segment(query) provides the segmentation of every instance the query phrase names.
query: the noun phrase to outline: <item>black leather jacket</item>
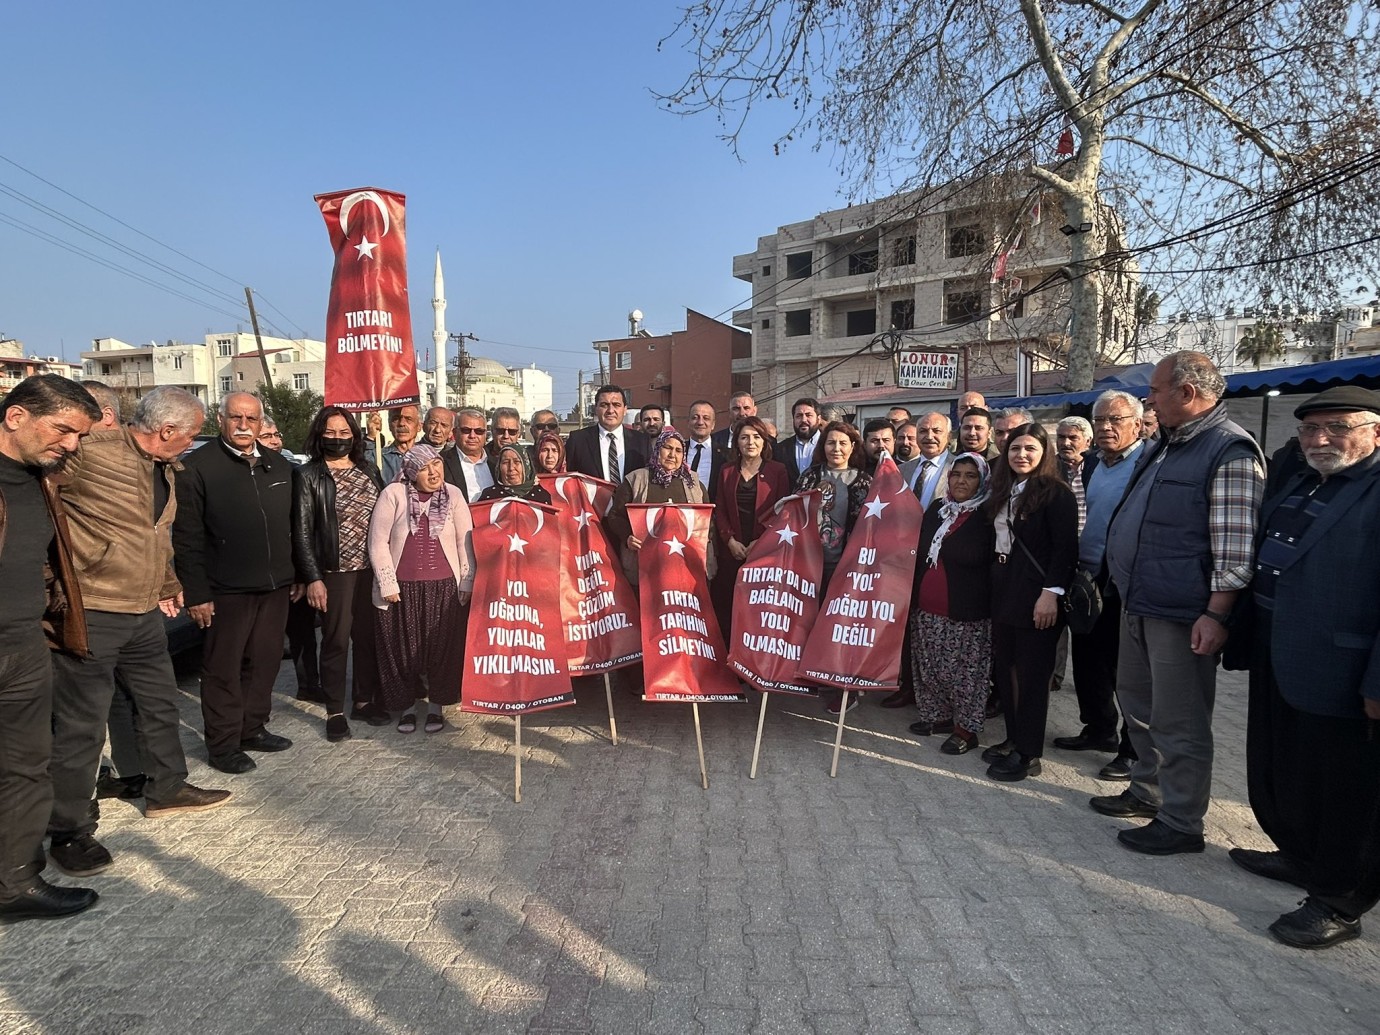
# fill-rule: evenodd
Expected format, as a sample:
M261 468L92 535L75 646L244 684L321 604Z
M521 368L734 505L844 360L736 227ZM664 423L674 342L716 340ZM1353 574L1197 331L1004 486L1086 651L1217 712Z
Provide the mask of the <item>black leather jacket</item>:
M293 557L299 578L304 582L320 581L324 572L337 570L339 566L339 543L336 507L336 487L324 461L310 461L294 470L292 519ZM369 475L381 492L384 484L377 467L367 462L358 466Z

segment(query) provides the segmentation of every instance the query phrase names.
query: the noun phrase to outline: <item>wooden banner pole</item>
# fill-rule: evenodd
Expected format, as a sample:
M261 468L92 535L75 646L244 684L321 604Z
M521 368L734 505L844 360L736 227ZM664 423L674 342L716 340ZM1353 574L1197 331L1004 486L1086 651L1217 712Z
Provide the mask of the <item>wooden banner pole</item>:
M610 674L606 671L603 675L609 719L609 725L611 741L614 746L618 746L618 739L611 687Z
M522 747L521 742L521 715L515 715L515 739L514 748L515 770L514 799L516 803L521 803L521 785L522 781L521 764Z
M848 710L849 698L849 691L845 690L841 699L839 716L834 745L830 774L831 778L836 778L838 762L846 715Z
M692 708L702 781L702 787L707 790L709 786L702 736L700 718L697 702L692 702Z
M762 739L765 717L767 709L769 694L763 691L753 752L750 773L750 779L756 779L760 748Z

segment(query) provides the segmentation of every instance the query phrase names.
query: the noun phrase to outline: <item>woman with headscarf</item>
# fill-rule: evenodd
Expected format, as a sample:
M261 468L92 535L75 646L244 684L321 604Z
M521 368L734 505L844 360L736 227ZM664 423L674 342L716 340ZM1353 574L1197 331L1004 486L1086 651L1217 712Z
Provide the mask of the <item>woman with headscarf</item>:
M1051 679L1062 618L1061 599L1073 579L1078 556L1078 516L1075 496L1059 474L1055 452L1040 424L1028 423L1012 429L1004 448L1005 462L994 469L989 499L984 506L995 527L995 554L991 583L993 672L1006 720L1007 740L984 750L982 758L990 763L988 777L1012 783L1040 773Z
M637 585L637 552L641 547L641 540L633 536L626 508L630 503L667 504L702 504L708 502L705 491L697 476L685 463L686 440L669 424L658 435L646 467L630 471L616 491L605 523L621 551L624 570L632 584ZM715 566L711 539L708 555L708 574L712 578Z
M532 456L535 469L538 474L557 474L566 473L566 460L564 444L558 434L547 432L540 435L533 449Z
M373 602L377 608L377 649L384 705L400 714L398 732L409 733L416 731L416 701L428 701L426 731L435 733L445 728L443 708L459 701L464 659L465 623L463 609L469 602L475 567L471 535L472 525L465 495L458 487L445 483L442 456L429 444L418 444L404 454L399 478L381 492L369 529L369 558L374 571Z
M517 498L550 505L552 501L549 492L538 484L525 448L511 443L500 448L495 459L497 481L482 492L476 502L505 498Z
M380 701L373 612L369 605L372 583L367 546L371 517L383 485L378 469L364 458L364 436L353 415L337 406L325 406L314 418L305 441L306 464L294 470L294 496L292 514L294 563L304 584L306 603L321 615L322 637L320 656L321 689L327 713L326 736L332 743L352 736L344 711L346 665L353 646L351 718L378 726L390 720Z
M922 520L910 618L912 657L918 692L919 721L910 726L911 731L922 736L951 729L951 735L941 746L941 751L958 756L974 748L983 729L991 663L990 578L995 539L991 519L982 508L988 497L989 469L983 456L969 452L958 455L948 471L946 492L932 501Z

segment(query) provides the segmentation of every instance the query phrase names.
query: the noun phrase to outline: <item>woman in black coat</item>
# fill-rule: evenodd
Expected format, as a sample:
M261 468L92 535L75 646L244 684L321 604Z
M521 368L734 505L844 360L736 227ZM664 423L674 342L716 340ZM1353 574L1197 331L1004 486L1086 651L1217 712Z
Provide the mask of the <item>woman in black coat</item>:
M987 774L996 780L1017 781L1040 772L1048 705L1048 697L1062 618L1061 600L1073 577L1077 561L1077 504L1072 492L1059 475L1056 456L1041 425L1030 423L1011 430L1002 460L996 464L986 510L995 528L996 549L991 582L993 671L1006 719L1007 740L984 751L983 759L991 763Z
M352 736L344 714L345 676L351 643L354 649L352 718L383 726L391 719L379 700L380 688L374 641L374 610L371 604L372 575L367 554L368 524L383 484L378 468L364 459L364 438L354 416L337 406L322 408L311 424L304 448L309 460L294 471L293 556L298 575L306 585L306 600L322 614L321 676L327 711L326 738L335 742Z

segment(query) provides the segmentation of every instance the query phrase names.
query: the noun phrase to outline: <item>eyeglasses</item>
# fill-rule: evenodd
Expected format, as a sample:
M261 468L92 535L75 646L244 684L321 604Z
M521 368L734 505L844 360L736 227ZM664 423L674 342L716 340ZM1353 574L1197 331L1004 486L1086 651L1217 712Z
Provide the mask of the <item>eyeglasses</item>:
M1115 426L1125 421L1136 419L1133 415L1118 415L1116 416L1096 416L1090 419L1093 426Z
M485 434L485 429L481 427L476 428L463 426L457 429L457 433L464 435L477 435L481 436Z
M517 437L521 434L518 429L496 428L494 431L494 438L509 437Z
M1352 425L1341 422L1330 422L1323 424L1304 423L1297 425L1296 430L1299 438L1312 437L1324 432L1328 437L1336 438L1344 437L1353 431L1363 427L1375 425L1380 422L1364 422Z
M555 432L559 430L559 424L555 422L548 423L540 423L531 425L532 428L538 431L545 432Z

